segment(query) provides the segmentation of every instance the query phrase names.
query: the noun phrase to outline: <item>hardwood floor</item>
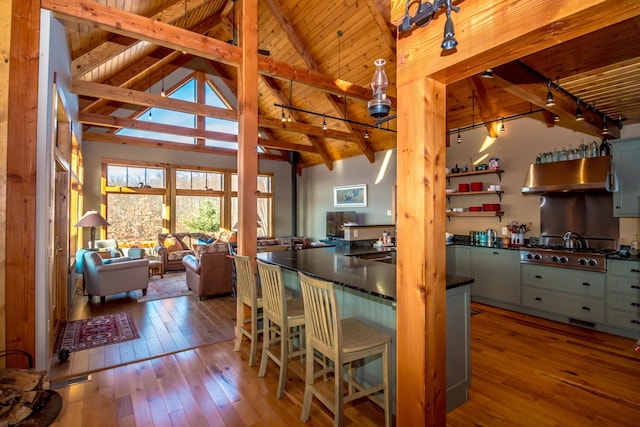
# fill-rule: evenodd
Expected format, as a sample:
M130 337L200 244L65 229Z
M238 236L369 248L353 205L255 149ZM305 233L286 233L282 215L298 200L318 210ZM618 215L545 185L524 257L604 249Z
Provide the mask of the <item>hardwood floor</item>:
M486 306L473 304L482 313L472 316L472 383L469 402L448 414L447 424L451 426L582 426L591 425L614 426L637 426L640 416L640 353L633 350L634 340L549 321ZM295 359L291 366L284 397L279 401L275 397L278 381L276 365L270 363L265 378L257 378L258 365L248 367L248 344L244 342L239 353L233 352L233 341L229 340L94 372L90 381L58 389L63 398L63 409L54 426L264 426L303 425L299 420L303 395L303 365ZM383 426L383 412L366 398L347 405L345 426ZM207 312L216 313L230 321L235 317L235 304L230 298L205 300ZM333 423L329 412L314 399L309 426L329 426ZM201 311L197 303L179 301L187 296L164 301L162 310L172 311L187 307Z

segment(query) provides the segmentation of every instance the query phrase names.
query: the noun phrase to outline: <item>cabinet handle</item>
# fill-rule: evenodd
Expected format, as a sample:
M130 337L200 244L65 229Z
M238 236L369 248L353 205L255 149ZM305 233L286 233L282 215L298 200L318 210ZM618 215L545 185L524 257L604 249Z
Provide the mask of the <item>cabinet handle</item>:
M585 306L584 307L583 305L582 310L587 311L591 311L591 309L589 307Z
M583 282L582 285L588 287L592 286L589 284L591 283L586 282Z
M634 273L640 273L640 269L634 269L636 268L629 270Z
M631 285L630 288L633 289L640 289L640 286L636 285Z
M542 301L542 298L538 297L536 297L535 300L538 301Z
M493 254L495 255L499 255L499 253L494 251Z
M640 321L633 319L635 320L631 320L631 323L636 324L640 324Z
M631 302L633 303L630 303L630 305L636 307L640 307L640 304L635 302Z
M538 275L535 275L535 278L538 279L542 279L542 276Z

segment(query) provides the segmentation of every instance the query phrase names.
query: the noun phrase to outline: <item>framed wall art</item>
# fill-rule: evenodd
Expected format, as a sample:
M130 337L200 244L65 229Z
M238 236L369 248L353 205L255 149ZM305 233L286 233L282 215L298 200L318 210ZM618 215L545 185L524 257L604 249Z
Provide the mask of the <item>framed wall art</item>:
M367 184L360 184L358 185L339 186L333 188L334 200L334 207L367 207Z

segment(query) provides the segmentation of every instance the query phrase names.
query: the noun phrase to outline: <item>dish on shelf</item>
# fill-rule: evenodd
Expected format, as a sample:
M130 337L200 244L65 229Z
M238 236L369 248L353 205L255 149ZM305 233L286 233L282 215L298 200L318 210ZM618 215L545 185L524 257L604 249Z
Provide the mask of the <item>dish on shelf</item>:
M457 192L457 190L452 188L448 188L445 190L447 194L453 193Z
M469 192L470 187L468 183L461 183L459 184L458 185L458 191L461 192Z
M500 206L502 206L498 203L490 203L486 204L482 204L482 210L485 211L500 211Z
M470 186L471 191L482 191L483 189L483 183L481 182L472 182L471 181Z
M482 211L482 207L480 206L472 206L467 210L470 212L478 212Z

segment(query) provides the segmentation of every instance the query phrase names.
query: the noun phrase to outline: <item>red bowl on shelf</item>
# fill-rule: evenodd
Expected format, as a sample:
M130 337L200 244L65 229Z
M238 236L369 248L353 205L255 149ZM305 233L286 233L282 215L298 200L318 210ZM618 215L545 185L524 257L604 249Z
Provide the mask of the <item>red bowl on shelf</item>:
M499 211L500 209L500 204L498 203L495 203L491 204L482 204L482 210L485 211Z
M483 189L483 183L481 182L472 182L471 181L470 186L471 191L482 191Z
M482 207L480 206L472 206L470 207L469 208L469 212L478 212L482 211Z
M460 183L458 186L458 191L461 192L469 192L469 189L470 187L468 183Z

